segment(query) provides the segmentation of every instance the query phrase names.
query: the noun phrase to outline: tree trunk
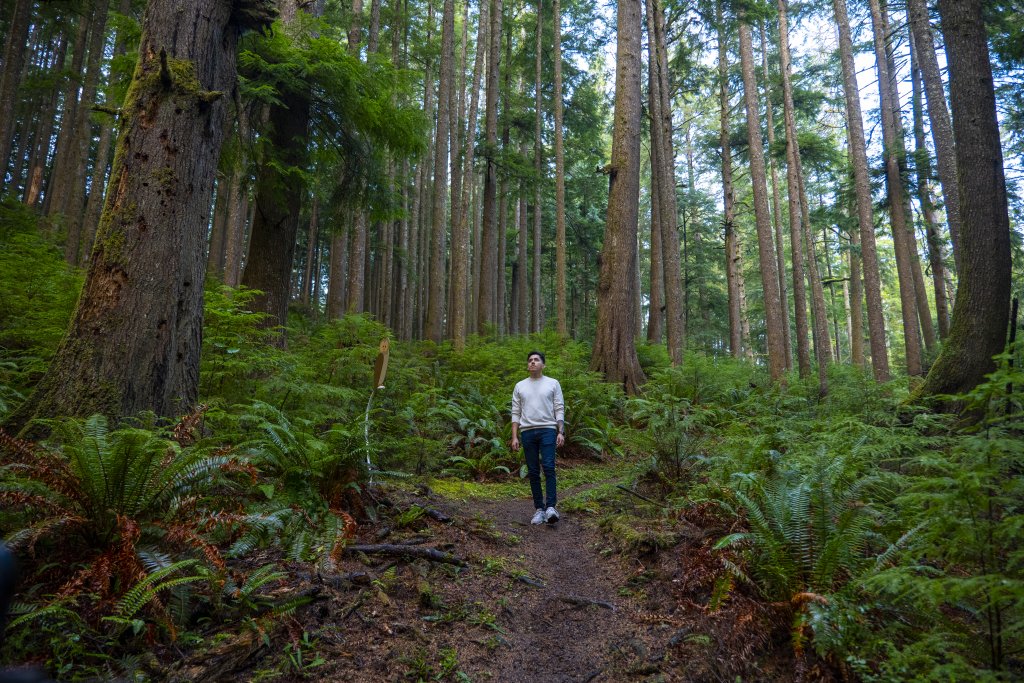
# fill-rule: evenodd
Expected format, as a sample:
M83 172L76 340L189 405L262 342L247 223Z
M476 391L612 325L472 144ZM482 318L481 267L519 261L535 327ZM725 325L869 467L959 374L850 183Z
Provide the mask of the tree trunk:
M497 128L502 25L502 0L491 0L490 24L485 107L485 131L486 167L484 185L482 230L480 248L480 272L478 284L477 315L477 327L479 332L483 332L486 325L496 323L495 314L497 293L498 249L498 234L497 195L498 187L496 154L498 145Z
M565 193L565 174L563 112L562 45L560 0L552 0L554 90L553 97L554 123L555 183L556 233L555 238L556 260L556 301L557 331L559 335L564 337L568 335L567 317L566 234Z
M320 276L316 271L315 264L319 234L319 197L314 193L311 199L310 219L308 231L306 265L301 290L301 302L305 307L310 308L314 280Z
M43 201L43 207L45 215L65 214L70 184L68 177L73 171L68 162L75 139L75 128L76 114L79 103L79 79L82 74L87 42L89 21L87 17L79 16L76 26L69 75L63 87L61 112L50 172Z
M750 154L751 179L753 187L755 216L758 236L760 269L763 288L766 323L768 365L771 378L776 381L781 379L786 367L785 360L784 338L782 328L785 322L781 307L776 256L773 243L768 205L764 156L759 117L758 92L754 72L753 53L750 26L745 17L739 16L740 55L743 77L748 137Z
M925 395L956 394L969 391L996 367L992 358L1005 348L1011 283L1011 253L1008 208L1000 136L985 24L983 18L984 0L939 0L939 7L950 75L950 93L958 168L972 170L960 175L960 204L963 229L960 236L961 270L949 335L921 390Z
M867 304L872 366L875 379L879 382L888 381L890 372L886 344L879 271L874 232L872 202L859 90L856 78L856 70L846 0L833 0L834 13L839 35L839 42L846 110L848 142L854 176L854 186L861 243L861 255L864 272L864 287Z
M863 295L863 286L861 277L860 240L860 231L855 227L850 230L850 246L848 250L850 287L850 340L851 360L853 364L859 367L866 367L866 359L864 353ZM856 213L856 206L852 206L851 214Z
M929 263L932 273L937 319L940 338L944 339L949 333L949 314L947 298L945 292L945 257L942 240L939 233L931 191L932 168L930 158L925 139L921 80L918 62L918 51L914 34L910 35L911 59L913 126L915 142L915 165L917 173L917 189L928 247Z
M685 338L677 214L675 170L675 157L672 139L672 116L664 10L657 0L651 0L653 21L659 106L657 112L660 129L658 142L660 164L658 176L660 211L661 239L667 343L672 365L682 364Z
M912 244L904 206L905 191L902 180L898 151L899 147L890 75L885 50L885 36L879 0L868 0L871 10L884 145L884 156L889 210L898 276L904 334L906 367L908 375L920 375L922 371L921 340L919 332L919 318L911 254Z
M650 344L661 344L663 335L664 295L665 278L663 268L661 197L660 177L663 171L661 138L662 132L660 112L661 101L659 92L658 59L655 43L655 35L652 0L645 0L645 10L648 38L648 108L650 123L650 257L648 322L646 339Z
M452 269L453 304L449 329L456 351L464 350L467 327L470 264L469 251L469 219L471 214L475 214L475 208L471 204L472 189L475 183L473 173L479 93L484 60L487 44L488 2L481 2L480 6L470 101L465 138L466 144L465 160L463 161L459 221L453 224L451 253Z
M343 227L332 235L330 248L329 271L329 285L326 306L326 313L328 320L335 320L340 318L345 314L348 260L348 239L349 227L347 223L347 217L342 216L341 220Z
M786 323L783 328L786 365L787 370L793 370L791 325L790 325L788 297L786 288L785 245L781 217L781 201L777 169L772 152L776 142L771 83L768 56L768 46L765 25L762 21L761 27L762 61L763 75L765 86L766 116L766 127L769 153L767 159L768 169L772 192L772 203L771 207L773 231L775 239L779 276L780 301ZM807 345L806 332L798 332L798 340L802 333L805 355L807 355Z
M250 127L248 111L236 99L234 112L237 119L236 134L240 142L239 153L231 169L230 192L231 197L226 224L226 232L224 252L224 284L236 288L241 282L243 256L246 252L246 230L250 211L249 192L249 174L247 148L244 142L250 136Z
M907 0L908 17L914 41L925 92L932 136L936 152L938 174L943 196L955 263L958 271L960 267L960 255L959 244L962 227L959 190L957 183L957 164L952 125L946 103L946 99L929 20L926 0Z
M438 89L437 123L435 132L434 171L432 201L432 216L430 250L430 276L429 280L430 296L427 313L426 336L437 344L444 339L444 328L446 280L445 255L444 248L446 224L446 197L448 193L449 142L450 128L450 108L454 75L454 0L444 0L442 20L442 35Z
M742 322L740 280L742 271L741 252L735 222L729 116L730 112L728 84L728 73L726 31L721 0L716 3L716 16L718 47L718 63L720 114L719 142L721 159L723 194L723 214L730 339L730 353L735 358L740 358L743 353Z
M634 395L645 380L635 349L634 296L639 200L641 90L641 5L639 0L619 0L617 7L617 46L614 119L611 163L609 170L609 198L598 285L597 329L590 369L603 373L608 381L621 384L627 393Z
M533 239L534 252L533 257L534 266L532 274L533 332L540 332L542 325L541 307L542 303L541 280L542 200L542 186L544 179L542 128L542 49L543 45L542 0L538 0L537 7L538 12L535 57L535 119L534 142L534 160L536 179L534 184ZM556 299L561 303L564 292L556 292Z
M3 63L3 71L0 77L0 192L4 189L4 182L9 161L15 121L14 110L18 100L18 91L21 81L26 53L25 46L27 41L33 4L32 0L16 0L11 21L8 27Z
M19 429L33 417L80 416L100 412L116 419L146 410L167 418L191 411L197 401L203 310L203 276L205 241L212 186L223 136L226 110L223 94L235 88L236 40L241 28L269 26L273 10L262 3L230 3L225 0L178 0L174 2L150 1L144 20L139 60L123 109L123 129L119 139L110 188L84 287L67 334L34 394L8 422Z

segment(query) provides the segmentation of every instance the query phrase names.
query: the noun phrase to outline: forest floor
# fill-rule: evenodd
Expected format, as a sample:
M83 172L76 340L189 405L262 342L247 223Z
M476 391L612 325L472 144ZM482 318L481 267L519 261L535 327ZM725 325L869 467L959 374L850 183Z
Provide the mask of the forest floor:
M597 490L614 490L622 471L577 463L587 482L573 486L572 463L560 469L560 480L570 484L561 494L562 518L554 525L531 525L532 506L524 483L466 486L441 479L428 485L377 488L380 514L375 522L361 525L353 544L378 544L435 550L460 559L466 565L347 551L330 573L311 573L309 565L287 565L293 577L277 590L277 604L302 596L307 602L293 612L253 622L261 626L217 634L164 672L173 681L231 680L414 681L490 681L531 683L641 681L792 681L793 665L786 626L769 607L734 592L726 603L709 610L718 583L710 546L729 530L716 527L713 516L672 519L653 529L630 509L644 500L623 490L614 509L585 502ZM828 671L804 671L807 680L829 680Z

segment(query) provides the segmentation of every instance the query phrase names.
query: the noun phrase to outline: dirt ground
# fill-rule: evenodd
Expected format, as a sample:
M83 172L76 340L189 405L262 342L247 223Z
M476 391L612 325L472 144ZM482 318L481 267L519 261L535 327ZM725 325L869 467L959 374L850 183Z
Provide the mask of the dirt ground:
M393 513L361 527L352 544L380 544L435 551L464 564L348 551L331 571L310 571L308 564L290 566L294 579L277 591L278 605L300 595L308 602L296 610L257 620L258 630L249 629L177 661L165 675L171 681L319 680L324 681L496 681L512 683L570 683L632 681L793 681L784 623L780 631L771 614L739 593L711 615L707 606L716 579L706 570L712 561L710 546L723 530L698 528L682 519L676 546L650 553L621 552L598 527L594 514L565 512L557 525L529 525L532 507L528 500L448 500L423 487L415 492L388 491L380 509ZM804 680L828 680L831 676L810 670ZM432 511L421 515L402 514L413 506Z

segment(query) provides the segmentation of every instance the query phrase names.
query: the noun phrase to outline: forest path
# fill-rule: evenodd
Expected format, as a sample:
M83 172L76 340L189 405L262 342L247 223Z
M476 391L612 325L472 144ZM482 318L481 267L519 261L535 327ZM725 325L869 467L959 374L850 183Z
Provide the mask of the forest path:
M528 499L510 500L461 502L453 512L492 525L495 532L520 539L503 554L509 567L510 581L500 601L498 620L501 646L487 654L484 672L494 681L559 683L601 681L641 680L658 671L659 656L650 657L650 645L641 635L647 631L638 607L625 591L631 572L619 555L601 551L606 546L589 515L563 512L556 524L530 525L533 508ZM563 501L575 492L570 490L563 493ZM466 661L473 670L481 663Z

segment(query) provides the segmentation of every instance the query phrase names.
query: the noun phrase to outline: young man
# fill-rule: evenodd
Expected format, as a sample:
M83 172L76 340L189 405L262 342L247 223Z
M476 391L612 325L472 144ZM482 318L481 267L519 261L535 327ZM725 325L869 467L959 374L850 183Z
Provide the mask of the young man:
M557 380L543 375L545 364L544 354L538 351L530 351L527 361L529 377L517 383L513 392L511 413L512 433L511 448L516 452L522 444L527 465L535 510L531 524L554 523L558 521L559 515L555 507L557 502L557 489L555 469L555 450L564 444L564 402L561 387ZM542 494L540 476L541 466L545 475L546 501Z

